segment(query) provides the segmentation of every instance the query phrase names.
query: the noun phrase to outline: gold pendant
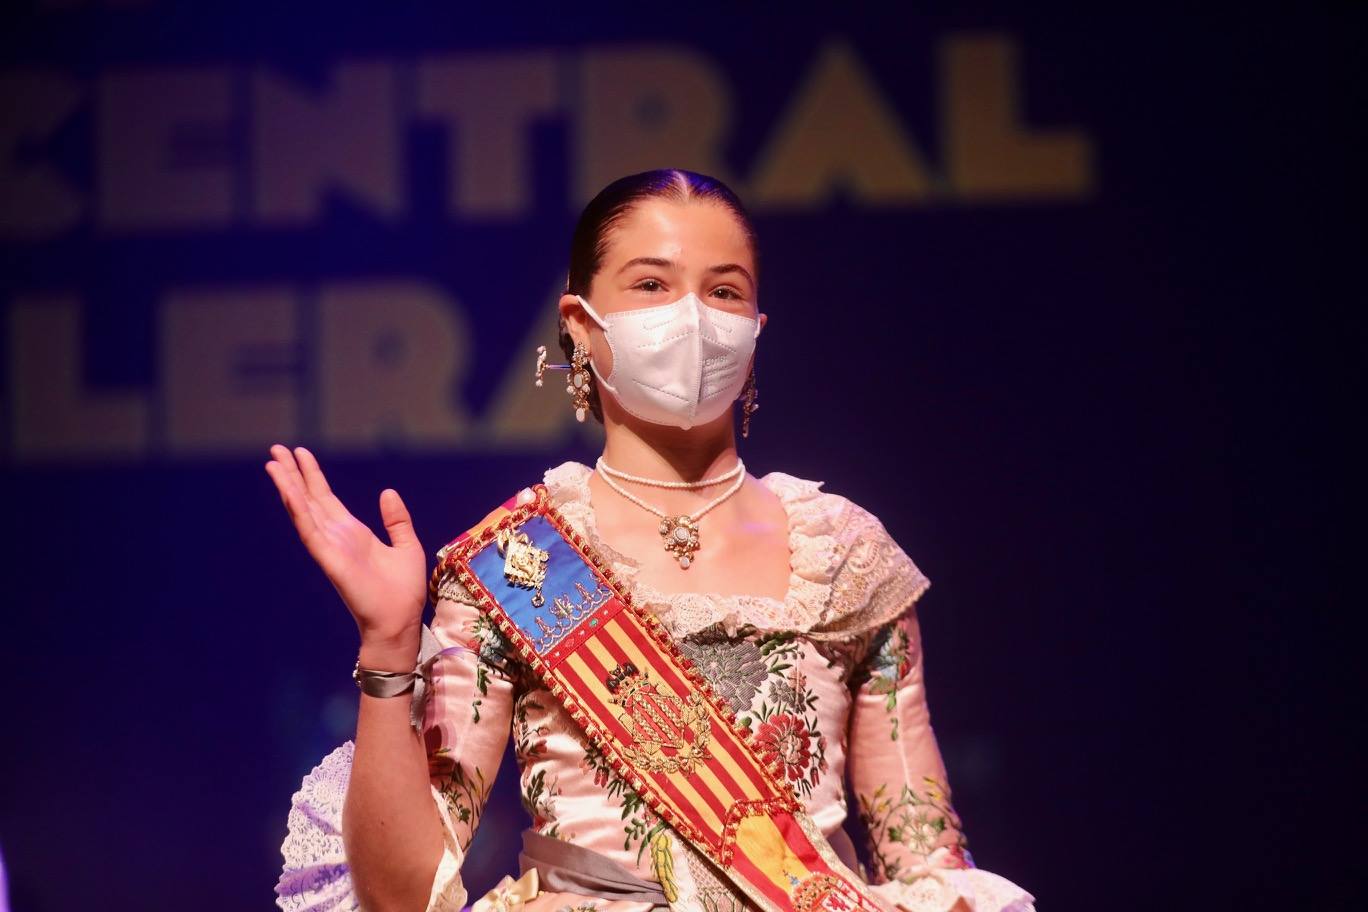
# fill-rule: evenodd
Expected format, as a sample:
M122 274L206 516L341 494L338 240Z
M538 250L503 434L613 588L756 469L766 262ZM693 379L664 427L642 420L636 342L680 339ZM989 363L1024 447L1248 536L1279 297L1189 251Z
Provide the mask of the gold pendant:
M536 590L531 600L532 606L541 607L545 601L540 589L545 580L549 552L535 546L526 533L516 533L509 529L503 529L496 534L496 545L499 553L505 557L504 576L514 585Z
M694 560L694 554L699 550L700 542L697 524L687 514L663 519L659 528L665 549L677 558L682 569L687 569Z

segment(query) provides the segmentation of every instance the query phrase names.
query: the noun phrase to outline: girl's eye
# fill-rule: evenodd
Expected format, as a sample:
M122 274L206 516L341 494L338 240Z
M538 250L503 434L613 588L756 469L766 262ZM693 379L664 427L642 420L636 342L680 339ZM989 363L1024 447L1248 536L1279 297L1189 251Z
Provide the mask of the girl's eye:
M647 278L638 283L636 287L647 292L653 292L661 289L661 284L658 280Z
M736 290L728 286L723 286L713 290L713 294L731 300L738 300L742 297Z

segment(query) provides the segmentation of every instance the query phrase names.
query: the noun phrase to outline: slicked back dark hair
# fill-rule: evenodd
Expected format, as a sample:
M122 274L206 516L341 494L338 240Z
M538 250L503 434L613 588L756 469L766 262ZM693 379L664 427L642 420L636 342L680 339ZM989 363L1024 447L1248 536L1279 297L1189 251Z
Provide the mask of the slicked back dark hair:
M613 230L635 206L648 199L660 199L681 203L697 200L705 200L725 206L736 218L746 236L758 271L758 248L754 226L738 196L722 181L700 173L679 169L656 169L626 176L607 185L586 205L578 220L572 236L566 292L587 297L592 280L601 267ZM567 361L572 357L573 341L562 319L559 340ZM597 384L593 384L590 397L590 409L595 418L602 422L602 409Z

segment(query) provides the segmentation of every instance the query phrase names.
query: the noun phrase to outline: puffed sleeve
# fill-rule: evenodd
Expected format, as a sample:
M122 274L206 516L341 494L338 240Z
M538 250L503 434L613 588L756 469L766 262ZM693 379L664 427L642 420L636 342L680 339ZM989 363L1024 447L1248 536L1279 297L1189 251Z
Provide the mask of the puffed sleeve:
M1034 897L1006 879L974 867L960 819L953 808L945 767L932 729L924 684L922 640L915 603L929 584L903 552L887 538L883 549L892 556L882 563L884 578L873 580L867 591L874 612L891 617L860 638L861 657L850 680L853 691L849 733L849 773L861 820L869 837L870 879L874 893L908 912L943 912L966 909L981 912L1031 912ZM881 526L873 525L869 534L887 537ZM907 576L915 576L920 584L909 587Z
M431 795L442 824L444 848L430 891L427 912L458 912L467 901L459 870L479 822L510 735L513 702L520 677L515 650L478 608L474 599L451 573L437 578L434 618L430 629L436 644L431 661L430 684L422 695L415 695L414 716L420 719L428 758ZM359 910L342 842L342 813L354 745L349 740L327 756L303 781L292 801L283 849L284 868L276 888L278 906L287 912L307 910Z

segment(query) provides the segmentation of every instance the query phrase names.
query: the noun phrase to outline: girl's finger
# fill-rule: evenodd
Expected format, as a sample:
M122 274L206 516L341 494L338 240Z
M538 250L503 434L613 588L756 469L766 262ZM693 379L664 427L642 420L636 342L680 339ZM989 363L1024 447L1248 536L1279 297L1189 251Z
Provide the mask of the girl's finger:
M305 513L311 518L316 526L327 518L326 512L308 490L289 449L276 444L271 450L280 468L285 489L292 495L292 503L295 509Z
M296 480L299 486L307 490L294 456L290 449L280 444L275 444L270 449L271 454L284 470L286 478Z
M313 495L309 490L294 456L290 449L280 445L276 445L271 448L272 454L281 466L288 485L298 492L303 501L310 502L314 500ZM316 504L310 503L311 512L317 512Z
M303 446L293 448L292 455L295 457L304 480L311 494L319 500L332 493L315 456Z
M351 515L347 509L331 490L316 458L311 451L303 447L296 447L293 452L305 483L317 506L335 519L341 519Z
M317 524L306 502L301 496L300 488L280 462L273 460L266 463L266 471L276 485L278 492L285 507L292 520L301 539L310 550L318 534Z
M381 492L379 502L382 519L393 547L402 547L419 546L410 515L397 491L388 488Z

